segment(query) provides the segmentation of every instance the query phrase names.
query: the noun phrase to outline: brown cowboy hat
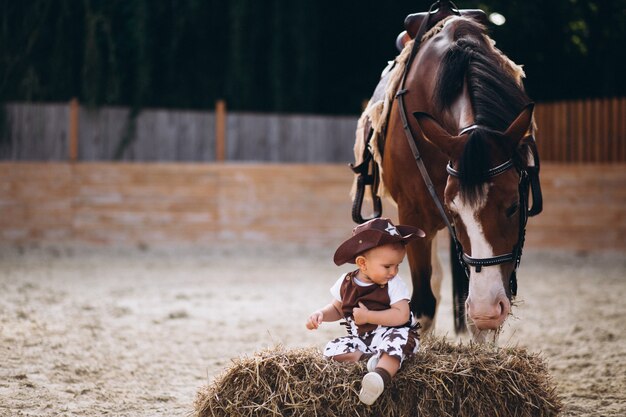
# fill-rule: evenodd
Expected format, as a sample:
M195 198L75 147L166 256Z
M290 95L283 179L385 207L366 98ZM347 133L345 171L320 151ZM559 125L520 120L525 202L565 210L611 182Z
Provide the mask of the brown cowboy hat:
M341 244L336 251L334 255L334 261L337 266L341 265L345 263L355 263L355 260L358 255L368 250L385 244L401 242L405 244L419 237L424 237L425 233L420 229L416 227L405 225L394 225L389 218L375 218L355 227L352 232L352 236Z

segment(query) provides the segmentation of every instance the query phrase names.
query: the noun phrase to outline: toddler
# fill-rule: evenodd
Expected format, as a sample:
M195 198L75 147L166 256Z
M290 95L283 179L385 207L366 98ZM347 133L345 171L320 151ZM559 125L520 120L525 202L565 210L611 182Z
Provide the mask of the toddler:
M329 341L323 355L344 362L355 362L366 359L368 373L363 377L359 397L363 403L370 405L374 403L399 369L403 360L417 351L419 343L417 331L418 325L414 321L409 308L410 293L401 278L397 275L399 266L406 254L405 245L416 238L424 237L424 232L416 227L405 225L394 225L388 218L377 218L355 227L351 237L340 245L333 256L337 266L347 263L355 263L358 269L342 275L331 288L332 302L310 315L306 324L309 330L317 329L322 322L329 322L345 319L348 335Z

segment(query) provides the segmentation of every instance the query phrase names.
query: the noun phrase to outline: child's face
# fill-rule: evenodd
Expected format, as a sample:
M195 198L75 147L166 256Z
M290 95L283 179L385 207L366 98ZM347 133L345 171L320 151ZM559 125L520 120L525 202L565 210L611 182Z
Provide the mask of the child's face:
M397 275L399 267L405 256L406 251L403 245L399 244L388 244L370 250L357 258L356 262L360 269L359 277L368 282L372 282L381 285L387 284L387 282Z

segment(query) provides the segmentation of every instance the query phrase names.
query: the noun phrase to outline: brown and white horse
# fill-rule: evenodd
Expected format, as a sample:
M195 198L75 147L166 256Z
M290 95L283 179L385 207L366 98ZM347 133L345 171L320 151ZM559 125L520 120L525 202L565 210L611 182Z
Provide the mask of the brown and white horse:
M484 340L485 330L499 330L510 312L512 297L516 291L515 272L521 256L528 205L526 173L536 158L533 133L533 107L523 88L521 69L494 47L483 26L470 18L456 16L448 18L425 38L407 64L402 84L391 109L384 141L382 168L384 185L397 205L400 223L418 226L426 232L426 238L410 244L407 250L413 285L411 308L427 331L432 325L436 310L441 276L434 276L433 241L437 232L449 225L456 237L452 242L452 259L454 274L457 330L465 329L465 315L475 340Z

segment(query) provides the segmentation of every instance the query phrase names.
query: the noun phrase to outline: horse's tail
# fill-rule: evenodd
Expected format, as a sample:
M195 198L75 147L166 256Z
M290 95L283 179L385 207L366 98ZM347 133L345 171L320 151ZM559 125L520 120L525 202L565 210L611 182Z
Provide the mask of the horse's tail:
M456 334L463 333L467 330L466 324L465 303L469 289L469 280L466 275L464 268L460 263L453 238L451 236L450 241L450 258L452 275L453 289L453 306L454 314L455 330Z

